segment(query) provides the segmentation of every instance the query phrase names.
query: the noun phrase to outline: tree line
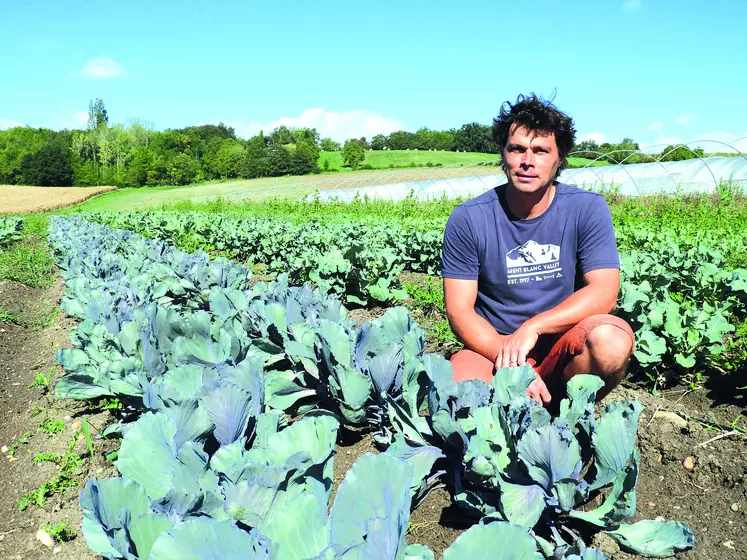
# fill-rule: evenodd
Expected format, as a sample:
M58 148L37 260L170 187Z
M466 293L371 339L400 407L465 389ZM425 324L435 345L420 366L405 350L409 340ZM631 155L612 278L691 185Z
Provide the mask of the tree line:
M0 131L0 183L55 186L81 186L112 185L126 187L184 185L207 180L268 177L319 173L318 159L321 151L342 151L346 161L354 168L365 150L437 150L474 152L497 154L499 149L492 139L491 126L477 123L464 124L461 128L439 131L422 128L414 132L396 131L388 135L350 139L343 146L329 138L322 138L316 129L279 127L265 135L263 131L247 140L237 137L233 128L222 123L156 131L145 123L134 121L125 124L110 125L107 111L102 100L96 99L89 104L89 118L85 129L56 131L44 128L16 127ZM619 151L629 147L637 151L638 145L626 138L621 144L599 144L589 141L582 142L576 147L591 159L601 156L616 164L630 154ZM689 150L673 147L669 159L694 157ZM636 155L625 162L636 163L642 156Z

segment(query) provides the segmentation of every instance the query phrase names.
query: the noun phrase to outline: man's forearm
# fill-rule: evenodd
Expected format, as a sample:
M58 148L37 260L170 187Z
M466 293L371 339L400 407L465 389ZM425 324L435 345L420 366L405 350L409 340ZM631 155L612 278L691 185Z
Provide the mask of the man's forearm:
M502 343L503 338L488 321L479 315L473 309L462 313L449 316L449 321L453 331L466 347L494 362L497 356Z
M608 286L590 284L575 292L556 306L527 320L522 326L535 330L539 335L564 333L587 317L598 314L609 313L615 308L616 299L612 296Z

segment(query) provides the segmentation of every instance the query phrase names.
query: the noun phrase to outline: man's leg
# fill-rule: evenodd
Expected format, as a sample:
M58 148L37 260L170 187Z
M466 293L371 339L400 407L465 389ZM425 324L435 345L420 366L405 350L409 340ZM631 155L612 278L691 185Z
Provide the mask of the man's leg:
M565 385L572 376L579 374L593 374L599 376L606 385L597 393L597 401L607 395L623 378L634 348L635 339L631 328L623 319L607 314L602 314L586 318L554 341L550 340L548 345L542 339L540 344L528 357L529 364L533 365L545 382L553 398L551 406L556 407L565 395ZM490 383L495 372L493 362L477 353L466 349L452 355L451 362L454 372L454 381L477 379Z
M450 360L454 372L453 381L463 381L473 379L479 379L489 384L493 378L494 370L494 363L481 355L471 350L465 349L453 355Z
M557 406L565 394L565 385L570 378L578 374L594 374L602 379L604 385L597 394L597 400L603 399L624 377L635 346L635 339L631 328L625 321L612 315L603 314L593 316L583 320L560 337L536 369L545 382L553 397L554 406Z

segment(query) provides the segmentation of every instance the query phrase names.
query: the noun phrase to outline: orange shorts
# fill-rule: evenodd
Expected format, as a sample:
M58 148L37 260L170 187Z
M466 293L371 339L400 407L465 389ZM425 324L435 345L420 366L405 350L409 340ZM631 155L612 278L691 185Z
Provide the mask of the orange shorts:
M632 330L626 321L618 317L607 314L599 314L586 318L561 335L544 335L540 337L537 344L529 354L527 360L535 369L542 379L547 381L558 376L573 357L581 353L584 349L587 337L592 330L598 326L605 324L617 327L628 334L635 346L635 338ZM494 362L471 350L466 349L458 352L450 358L454 373L454 381L462 381L472 379L480 379L489 383L495 372Z

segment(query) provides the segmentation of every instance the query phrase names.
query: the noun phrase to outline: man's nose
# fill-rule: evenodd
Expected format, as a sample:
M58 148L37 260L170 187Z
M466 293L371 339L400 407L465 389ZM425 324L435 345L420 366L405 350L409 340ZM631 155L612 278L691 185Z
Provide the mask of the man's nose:
M534 160L534 156L532 151L530 150L525 150L522 155L521 164L525 166L528 166L533 165Z

